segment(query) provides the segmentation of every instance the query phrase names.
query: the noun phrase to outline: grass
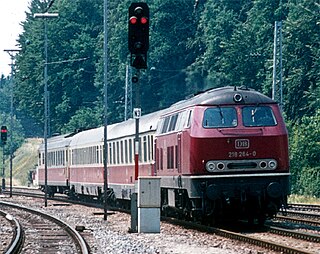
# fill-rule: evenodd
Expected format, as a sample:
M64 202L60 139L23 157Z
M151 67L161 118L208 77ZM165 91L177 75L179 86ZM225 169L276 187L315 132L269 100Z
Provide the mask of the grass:
M309 204L313 204L320 205L320 199L315 197L309 196L305 196L293 194L294 195L290 195L288 199L288 203L292 203Z
M28 182L28 172L35 169L37 165L38 154L37 150L42 140L37 138L26 139L25 143L14 153L12 165L12 173L13 177L12 182L13 186L18 186L22 185L26 186ZM9 174L10 176L9 167L9 156L7 156L5 167L6 185L9 186Z

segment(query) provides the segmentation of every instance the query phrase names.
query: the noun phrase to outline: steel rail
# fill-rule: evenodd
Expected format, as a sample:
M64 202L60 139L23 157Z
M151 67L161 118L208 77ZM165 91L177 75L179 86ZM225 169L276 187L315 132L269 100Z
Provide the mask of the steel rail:
M295 218L284 216L278 215L273 219L283 221L287 221L295 223L306 224L308 225L320 227L320 221L309 220L300 218ZM301 216L300 214L299 216Z
M19 253L23 245L24 241L24 232L22 227L18 221L8 213L1 211L0 210L0 215L7 219L10 223L14 229L14 234L10 243L6 249L4 253L5 254L15 254Z
M190 222L178 220L173 218L166 218L162 217L161 219L170 223L181 226L201 231L208 233L212 233L220 236L235 240L237 240L261 247L271 250L276 251L283 253L296 254L310 254L312 253L308 252L302 250L287 246L272 242L270 242L259 239L242 234L222 229L212 227L198 224Z
M23 210L37 215L45 218L57 224L61 227L71 236L75 243L81 254L89 254L89 251L86 243L81 235L74 229L68 224L59 219L55 217L30 208L2 201L0 201L0 205L1 204L14 208Z
M292 209L309 210L314 210L319 212L320 210L320 205L312 204L304 204L290 203L292 204L288 204L287 208Z
M271 233L280 235L285 236L289 236L298 239L313 242L320 243L320 236L315 234L306 233L294 231L295 230L284 229L272 226L267 226L267 230Z

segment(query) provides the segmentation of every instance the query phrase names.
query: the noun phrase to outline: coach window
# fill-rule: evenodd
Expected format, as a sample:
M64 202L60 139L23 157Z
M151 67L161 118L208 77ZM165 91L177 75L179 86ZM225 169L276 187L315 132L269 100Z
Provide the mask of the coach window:
M151 135L151 143L150 141L151 145L150 143L151 153L150 151L151 156L151 160L155 159L154 158L154 137L155 136Z
M128 141L127 138L124 142L124 146L125 158L125 163L128 164Z
M146 162L147 160L147 138L145 135L143 138L143 161Z
M100 159L99 163L102 164L104 161L104 145L101 145L100 147L99 145L100 151L99 150L100 155ZM108 157L107 158L107 164L108 162ZM108 144L107 147L106 149L108 149ZM106 154L108 155L108 153Z
M120 153L119 141L117 141L116 144L116 164L119 164L120 160L120 156L119 151Z
M104 159L103 160L104 152L104 145L101 145L100 148L100 164L102 164ZM108 149L107 147L106 149Z
M56 165L58 166L61 165L60 160L60 151L57 151Z
M129 139L129 163L132 163L133 159L133 148L132 143L133 145L132 139Z
M123 145L123 141L120 141L120 163L123 164L124 162L124 152Z
M151 147L152 147L150 139L150 135L147 136L148 142L147 140L148 148L148 161L151 161Z
M112 160L112 164L116 164L116 146L114 141L112 144L112 158L113 156Z
M88 152L87 164L92 164L93 159L93 155L92 151L93 153L92 149L93 151L92 147L88 147L90 148L87 148Z
M91 156L91 163L89 164L93 164L96 163L96 148L94 145L92 148L91 146L91 151L90 156L91 154L90 158Z
M95 164L99 163L99 146L95 146L94 149L95 149L94 154L95 152L95 159L94 163L97 163Z
M108 143L109 151L108 155L109 157L109 164L112 164L113 160L112 151L112 143Z
M58 164L59 160L58 162L59 156L59 151L56 151L55 154L55 162L54 165L56 166L60 164Z

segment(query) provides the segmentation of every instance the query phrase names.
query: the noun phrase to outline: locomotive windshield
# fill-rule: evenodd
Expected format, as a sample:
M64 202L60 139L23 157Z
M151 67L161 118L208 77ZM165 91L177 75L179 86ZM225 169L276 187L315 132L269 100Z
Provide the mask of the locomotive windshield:
M277 123L271 107L265 106L245 106L247 107L243 107L242 112L243 123L245 127L264 126L275 126Z
M203 123L203 127L206 128L219 128L236 127L238 123L236 109L232 107L217 107L213 108L209 108L205 110L204 114Z

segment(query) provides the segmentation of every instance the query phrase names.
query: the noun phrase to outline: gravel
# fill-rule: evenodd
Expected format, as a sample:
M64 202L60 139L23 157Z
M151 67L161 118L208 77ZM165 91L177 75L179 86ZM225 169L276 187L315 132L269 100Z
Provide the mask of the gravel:
M85 230L81 233L90 247L92 253L102 254L106 253L110 254L133 254L140 253L183 254L187 253L198 254L252 254L273 253L260 248L243 243L218 236L169 224L161 221L160 233L129 233L128 230L131 223L131 219L130 215L117 212L108 215L107 221L103 221L103 215L95 215L103 212L99 209L75 205L67 205L48 200L48 207L43 207L43 200L21 197L16 197L10 198L2 196L0 200L4 200L9 202L22 204L29 207L36 207L63 220L74 227L79 226L84 226Z

